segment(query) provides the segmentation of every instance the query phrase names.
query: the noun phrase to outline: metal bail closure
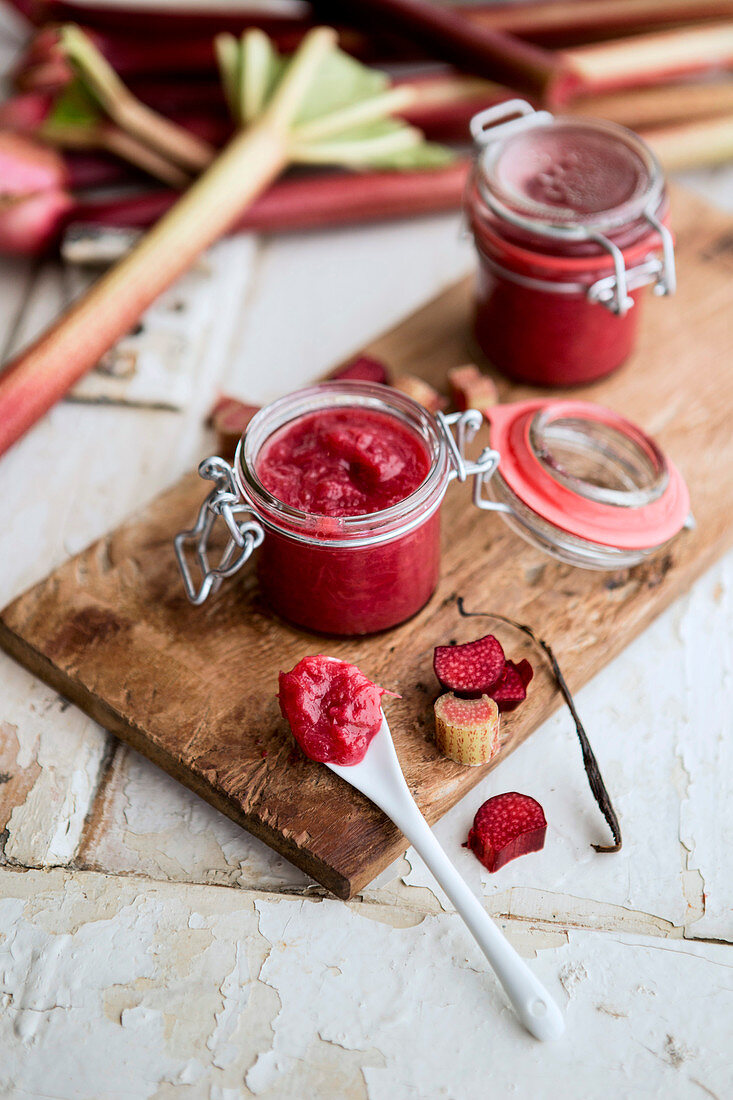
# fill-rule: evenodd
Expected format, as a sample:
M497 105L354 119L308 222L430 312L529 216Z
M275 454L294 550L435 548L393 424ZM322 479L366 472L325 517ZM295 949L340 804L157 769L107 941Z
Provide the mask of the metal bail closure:
M237 490L233 468L219 456L211 456L200 464L198 471L202 478L215 483L215 487L203 501L193 528L179 532L174 541L175 552L188 600L196 606L202 605L210 595L218 590L223 580L235 574L264 539L264 529L254 518L240 523L235 517L254 514L241 500ZM209 539L218 517L223 519L230 536L217 567L211 568L208 556ZM200 587L196 587L186 556L187 544L193 545L201 577Z
M514 99L488 108L473 116L470 123L470 132L475 142L483 147L497 140L502 139L524 130L550 124L555 120L551 112L535 110L526 100Z
M602 233L591 233L590 237L610 253L614 264L614 274L598 280L589 287L587 293L588 300L602 305L616 315L624 316L635 303L628 292L653 283L654 293L661 296L674 294L676 287L676 274L673 239L670 230L647 209L643 216L661 238L663 254L661 258L651 255L641 263L631 268L626 268L622 251Z
M483 422L483 415L478 409L469 409L463 412L446 415L439 411L435 414L448 448L452 469L448 473L449 480L456 479L463 483L470 477L474 477L473 490L473 503L480 508L485 508L482 490L484 485L492 476L498 467L500 459L499 453L490 447L484 447L476 463L466 459L466 449L475 436Z

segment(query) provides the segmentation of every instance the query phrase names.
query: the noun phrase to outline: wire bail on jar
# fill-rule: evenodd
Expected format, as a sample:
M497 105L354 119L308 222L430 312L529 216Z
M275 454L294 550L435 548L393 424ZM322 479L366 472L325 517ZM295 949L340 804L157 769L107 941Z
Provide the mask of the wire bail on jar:
M565 224L526 216L510 207L491 192L484 179L479 179L478 186L482 199L495 215L518 228L556 241L573 242L593 241L608 253L613 261L613 273L594 282L586 291L588 300L600 304L617 316L624 316L635 303L629 292L651 283L656 295L672 295L676 288L676 276L673 238L669 229L656 215L663 187L663 180L660 169L656 182L652 182L646 202L639 215L660 238L663 256L648 255L641 263L627 269L622 249L603 232L583 224ZM482 151L522 132L551 126L557 120L549 111L536 110L524 100L514 99L489 108L472 117L470 128L473 139ZM657 163L650 150L649 156Z
M254 518L239 523L235 517L243 515L253 516L250 510L241 500L236 486L233 468L225 460L217 456L210 456L199 465L198 472L203 479L215 482L215 486L202 503L194 526L177 534L174 541L175 552L188 600L196 606L202 605L210 595L216 593L223 580L234 575L261 544L264 538L264 529ZM211 568L208 556L208 543L218 517L223 519L230 536L217 567ZM201 575L201 584L196 586L185 553L189 544L193 546Z

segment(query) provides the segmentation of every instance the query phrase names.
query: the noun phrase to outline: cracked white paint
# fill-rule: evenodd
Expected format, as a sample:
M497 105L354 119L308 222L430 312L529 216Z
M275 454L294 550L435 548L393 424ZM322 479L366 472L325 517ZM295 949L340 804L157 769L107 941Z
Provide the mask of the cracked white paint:
M6 859L27 866L67 864L77 850L86 816L90 810L108 737L93 721L74 708L61 709L66 706L56 693L15 664L4 654L0 654L0 673L5 688L0 711L0 719L11 724L19 743L16 766L26 770L32 763L40 767L40 773L22 802L13 808L7 826L4 854Z
M571 932L567 945L541 953L532 966L565 1008L569 1032L561 1043L539 1045L520 1029L503 995L457 916L428 916L419 927L397 931L362 919L360 908L327 901L318 906L318 936L313 935L312 907L284 899L257 901L260 933L273 945L259 976L276 990L282 1006L273 1022L274 1043L247 1075L247 1086L260 1096L284 1083L308 1048L314 1030L324 1039L355 1051L377 1050L384 1056L384 1067L364 1066L370 1100L391 1100L393 1096L468 1097L518 1095L550 1095L551 1082L562 1082L562 1095L570 1100L601 1096L652 1095L652 1087L667 1096L695 1095L690 1083L695 1079L722 1099L729 1084L726 1013L733 1009L731 988L720 994L714 1011L709 990L728 984L731 970L727 948L670 943L662 951L652 938ZM669 1043L686 1052L681 1061L669 1056Z
M234 314L246 289L251 270L250 258L255 246L253 237L224 240L209 250L204 260L184 275L146 311L141 331L129 334L103 359L101 368L90 372L74 387L73 397L81 401L105 401L113 403L166 408L176 410L187 408L196 394L199 369L203 360L211 355L214 331L223 318ZM74 298L97 278L98 274L71 268L68 273Z
M145 874L156 879L203 882L234 886L285 887L306 887L312 880L239 827L132 750L124 748L118 751L106 786L104 803L100 810L103 823L85 852L85 862L96 868Z
M237 942L257 943L256 915L238 892L172 886L152 887L143 882L87 874L74 878L60 871L46 873L1 871L0 927L7 931L0 945L0 987L11 1000L0 1018L0 1095L52 1095L60 1100L98 1100L100 1093L115 1100L140 1100L153 1094L161 1080L195 1081L205 1076L212 1083L234 1088L257 1052L239 1029L250 998L248 962ZM191 915L198 914L206 928L186 932ZM48 1089L50 1066L53 1070L53 1094ZM250 1028L258 1044L257 1027Z

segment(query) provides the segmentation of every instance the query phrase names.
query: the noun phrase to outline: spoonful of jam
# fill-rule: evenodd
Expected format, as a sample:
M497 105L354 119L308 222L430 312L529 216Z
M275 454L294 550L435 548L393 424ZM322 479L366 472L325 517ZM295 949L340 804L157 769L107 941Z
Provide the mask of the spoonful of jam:
M322 762L381 809L413 845L470 930L499 979L526 1030L542 1041L558 1039L564 1032L564 1020L555 1002L497 927L440 846L407 787L380 702L386 690L372 683L357 667L331 657L319 655L304 658L289 672L280 674L279 706L301 748L310 758Z

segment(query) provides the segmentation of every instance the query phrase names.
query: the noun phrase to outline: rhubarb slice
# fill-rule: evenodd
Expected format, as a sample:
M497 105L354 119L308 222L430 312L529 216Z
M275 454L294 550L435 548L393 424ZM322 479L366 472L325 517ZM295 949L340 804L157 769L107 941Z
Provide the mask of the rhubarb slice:
M382 384L388 384L388 371L384 364L380 361L367 356L361 356L332 372L329 378L333 380L361 381Z
M473 825L469 832L466 846L470 848L483 865L492 873L519 856L542 849L545 841L547 822L541 805L533 797L515 792L510 792L494 796L483 803L476 814Z
M477 766L489 762L500 748L499 729L499 711L496 703L486 695L473 699L462 699L451 692L439 697L434 704L436 745L441 753L457 763L469 766Z
M464 366L453 368L447 374L452 403L457 410L462 411L469 409L474 409L482 411L496 404L499 400L497 388L492 379L481 373L475 365L468 364Z
M432 413L436 412L446 407L447 401L435 388L419 377L409 374L403 374L394 378L391 384L392 388L397 389L422 405Z
M436 647L434 653L434 668L436 676L443 687L464 696L473 697L489 694L502 676L505 666L505 657L501 644L492 634L462 645Z
M508 659L499 679L490 690L491 696L497 704L500 712L508 712L514 710L526 697L526 688L533 676L533 670L529 661L523 659L518 665Z
M215 432L217 437L217 450L219 455L229 461L233 460L238 444L250 421L259 410L259 406L246 404L236 398L225 396L221 396L212 410L208 422Z

